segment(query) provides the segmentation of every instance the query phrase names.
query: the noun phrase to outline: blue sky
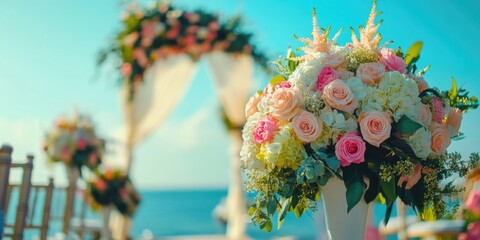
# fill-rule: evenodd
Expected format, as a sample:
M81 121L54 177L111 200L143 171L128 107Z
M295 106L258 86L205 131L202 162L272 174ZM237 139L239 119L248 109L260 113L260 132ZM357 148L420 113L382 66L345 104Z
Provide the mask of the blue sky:
M63 113L67 113L74 107L92 114L101 134L114 140L122 126L122 120L116 72L108 69L96 74L95 60L97 52L108 43L108 39L119 29L121 9L119 1L105 0L65 1L61 0L35 1L1 0L0 5L0 100L4 105L0 109L0 142L10 142L15 148L15 158L20 159L29 151L37 156L33 181L46 181L47 175L54 174L59 182L63 181L63 169L59 166L46 166L41 147L42 138L54 118ZM218 112L219 106L209 73L204 63L200 62L201 66L184 99L163 125L137 148L132 173L133 180L142 188L199 188L224 187L228 185L229 173L228 136L223 127ZM480 95L479 73L480 65L477 55L480 51L480 3L474 0L456 1L452 0L436 1L391 1L379 0L377 9L385 13L379 17L384 20L380 30L384 40L394 40L392 47L402 46L405 50L412 43L418 40L425 41L419 66L432 65L425 78L429 84L444 89L450 88L450 76L454 76L460 84L464 84L475 95ZM217 0L174 0L174 4L180 7L190 9L202 8L206 10L218 12L227 17L240 12L245 18L245 29L255 33L254 42L274 58L285 52L288 46L298 47L299 43L292 36L309 36L311 29L311 8L316 7L320 25L324 27L332 25L334 32L342 26L346 27L338 43L345 44L350 38L348 27L363 25L367 19L372 1L347 0L343 1L314 0L302 1L254 0L233 1ZM465 140L452 143L450 150L456 150L466 155L478 149L476 139L480 134L480 130L476 125L480 116L480 110L466 114L461 131L467 134ZM259 72L255 79L259 82L265 81L265 77Z

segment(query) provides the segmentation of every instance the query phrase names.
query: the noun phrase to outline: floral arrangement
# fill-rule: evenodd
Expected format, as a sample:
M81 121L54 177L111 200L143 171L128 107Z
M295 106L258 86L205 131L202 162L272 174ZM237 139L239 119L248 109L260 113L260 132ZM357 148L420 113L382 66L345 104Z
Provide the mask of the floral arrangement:
M130 98L134 94L136 86L142 82L144 71L156 60L179 54L187 54L197 61L203 54L214 51L219 51L250 55L263 66L266 67L267 58L257 50L250 40L253 34L240 32L241 19L237 17L221 23L217 15L201 11L183 11L160 1L158 3L152 4L145 10L134 4L129 5L123 17L123 30L118 33L111 47L101 52L99 58L99 64L103 63L111 53L120 59L119 67L130 88Z
M120 213L124 215L131 216L135 213L136 209L140 202L140 196L134 187L127 175L120 171L116 170L107 170L103 173L100 173L93 179L88 182L86 194L87 203L88 201L93 209L98 209L102 206L115 206Z
M330 41L328 37L331 28L319 29L314 10L312 39L299 39L305 43L302 56L297 56L289 50L287 59L277 61L280 75L274 77L263 91L255 94L248 102L246 108L247 122L243 130L244 143L240 154L247 177L246 184L247 191L257 192L255 202L249 210L253 222L269 232L272 227L271 217L278 211L278 228L283 224L287 211L293 211L297 217L308 209L314 210L322 189L332 177L344 180L348 212L360 201L370 202L380 196L386 201L386 221L388 221L394 202L397 197L420 212L433 208L436 216L442 216L447 209L442 197L457 193L450 183L440 189L439 182L456 173L463 177L480 159L478 154L473 154L468 161L462 161L459 153L446 153L452 138L458 138L462 135L459 131L463 115L467 110L478 107L477 99L469 96L465 89L457 89L455 79L451 90L442 92L429 86L424 77L428 67L418 72L416 63L420 56L421 42L415 43L404 55L401 49L395 50L388 47L389 42L380 45L381 38L377 31L380 24L375 24L376 11L374 2L366 27L359 27L360 38L352 31L352 42L342 46L336 43L340 30Z
M45 137L43 148L49 161L54 162L62 162L68 165L75 166L81 169L84 165L90 169L97 168L101 162L105 148L105 144L104 140L98 137L95 132L94 126L90 117L82 114L74 114L72 118L68 118L63 116L56 120L53 128Z

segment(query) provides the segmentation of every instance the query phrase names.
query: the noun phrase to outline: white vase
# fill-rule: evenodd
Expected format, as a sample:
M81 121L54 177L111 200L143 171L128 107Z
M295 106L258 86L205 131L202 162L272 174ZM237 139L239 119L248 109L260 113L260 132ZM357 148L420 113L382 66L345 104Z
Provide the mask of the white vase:
M102 219L103 223L102 228L102 235L103 239L108 240L112 239L111 238L111 233L109 227L110 216L112 209L112 207L110 206L106 206L102 207Z
M325 214L327 229L327 235L330 240L361 240L365 239L365 231L368 208L368 204L362 198L356 206L347 214L346 188L344 184L340 179L333 177L328 182L322 189L322 196L325 210Z

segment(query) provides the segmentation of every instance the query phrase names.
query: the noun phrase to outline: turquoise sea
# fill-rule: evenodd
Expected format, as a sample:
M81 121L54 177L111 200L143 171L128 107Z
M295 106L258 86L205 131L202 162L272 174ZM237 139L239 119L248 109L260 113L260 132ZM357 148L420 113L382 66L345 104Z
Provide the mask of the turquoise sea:
M140 237L146 232L151 232L155 238L161 238L167 236L204 235L224 234L226 229L225 226L214 218L212 212L215 207L227 193L227 189L223 190L197 190L141 191L142 201L135 215L131 232L133 236ZM248 224L248 235L255 239L270 239L285 236L292 236L299 240L305 240L324 239L324 231L317 232L316 227L322 219L318 217L320 213L315 213L307 212L300 218L296 218L293 213L289 213L286 220L281 229L277 230L275 224L272 232L265 232L252 224ZM375 226L379 224L385 211L384 206L378 205L374 205L374 214L371 219ZM63 209L62 196L57 196L54 200L52 208L52 213L57 216ZM61 224L59 219L51 221L49 235L52 236L61 231ZM38 232L34 231L27 231L25 239L34 239ZM99 213L89 212L87 218L100 218ZM8 216L9 222L13 222L14 209L10 209ZM276 216L272 221L276 222ZM395 215L395 209L393 215Z

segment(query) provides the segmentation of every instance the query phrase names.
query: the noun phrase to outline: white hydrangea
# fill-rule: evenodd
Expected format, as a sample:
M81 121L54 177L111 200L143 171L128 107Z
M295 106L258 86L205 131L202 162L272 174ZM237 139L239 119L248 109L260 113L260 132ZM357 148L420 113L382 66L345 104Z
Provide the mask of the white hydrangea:
M345 82L350 88L351 89L353 93L355 98L360 101L364 99L366 96L366 87L363 83L360 78L354 77L348 79L346 79Z
M431 147L431 139L432 135L431 134L427 129L422 127L422 128L418 129L415 133L408 138L406 142L411 146L417 157L422 158L422 159L427 157L432 151L430 145Z
M337 139L339 135L358 129L357 121L353 118L346 119L344 114L340 113L336 109L332 109L327 106L320 111L320 118L323 123L323 129L321 134L316 141L312 142L312 147L317 148L324 148L331 145L335 144Z
M405 77L398 72L394 71L395 72L388 72L383 75L378 85L366 87L366 95L361 104L361 112L370 111L370 110L385 111L392 113L393 119L397 122L404 115L413 120L417 119L419 110L421 106L421 100L418 96L418 89L414 80Z
M324 58L326 57L326 53L320 52L315 54L314 54L313 58L305 61L306 62L301 63L289 77L289 81L296 87L300 89L304 89L308 87L317 80L318 75L324 66L321 62L324 62Z

